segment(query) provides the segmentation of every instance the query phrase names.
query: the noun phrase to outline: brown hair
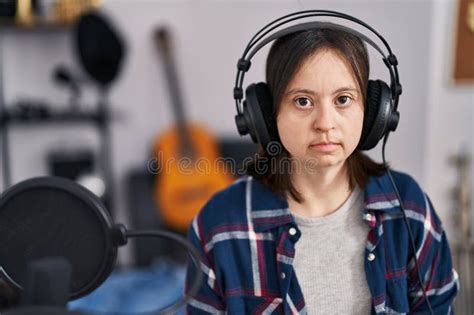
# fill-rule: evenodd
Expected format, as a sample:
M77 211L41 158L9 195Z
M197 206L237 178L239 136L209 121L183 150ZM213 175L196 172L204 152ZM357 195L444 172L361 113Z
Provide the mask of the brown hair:
M273 116L275 120L282 97L290 81L304 61L321 49L330 49L335 51L348 62L355 76L365 103L369 72L369 62L366 47L362 40L348 32L329 28L318 28L287 35L276 40L273 44L267 57L266 72L266 80L273 98ZM269 154L261 147L252 162L247 165L247 173L260 181L276 193L284 197L288 191L294 200L300 203L304 200L292 183L290 177L291 163L285 163L285 160L290 160L290 153L281 145L278 154ZM364 190L369 176L380 176L386 169L385 165L376 162L357 149L347 158L347 166L350 188L353 189L356 184ZM278 168L274 169L276 164Z

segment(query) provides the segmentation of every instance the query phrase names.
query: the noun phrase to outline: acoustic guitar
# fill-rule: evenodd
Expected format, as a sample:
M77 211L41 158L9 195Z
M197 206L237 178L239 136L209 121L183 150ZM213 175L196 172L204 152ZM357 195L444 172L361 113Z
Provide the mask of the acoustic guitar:
M203 126L187 122L178 82L177 73L174 65L170 31L162 26L155 31L154 38L163 63L163 67L176 125L157 137L154 146L154 154L160 166L161 171L157 176L155 181L154 196L155 203L163 222L171 229L181 232L185 232L194 217L212 195L232 182L233 178L226 170L223 163L218 163L219 151L215 139Z

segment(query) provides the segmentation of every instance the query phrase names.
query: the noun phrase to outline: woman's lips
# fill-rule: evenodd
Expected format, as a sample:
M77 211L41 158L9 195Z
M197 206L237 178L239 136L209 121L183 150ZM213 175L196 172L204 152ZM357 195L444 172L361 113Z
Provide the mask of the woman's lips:
M320 143L311 145L310 144L310 148L321 152L331 152L337 150L340 146L340 144L338 143Z

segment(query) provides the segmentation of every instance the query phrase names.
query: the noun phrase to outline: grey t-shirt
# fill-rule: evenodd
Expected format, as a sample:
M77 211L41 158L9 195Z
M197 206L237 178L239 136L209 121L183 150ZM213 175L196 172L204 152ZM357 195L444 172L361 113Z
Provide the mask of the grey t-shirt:
M363 212L364 204L363 191L356 187L347 200L338 210L324 217L308 218L293 214L296 222L301 231L301 236L295 247L294 269L304 297L308 314L371 314L371 297L364 270L364 253L369 227L363 220Z

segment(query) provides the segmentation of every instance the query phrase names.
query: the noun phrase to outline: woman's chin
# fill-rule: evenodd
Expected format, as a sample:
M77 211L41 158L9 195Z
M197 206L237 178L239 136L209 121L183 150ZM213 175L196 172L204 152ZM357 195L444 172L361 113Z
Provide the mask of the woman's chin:
M336 157L334 156L321 156L319 157L311 157L304 160L300 166L303 166L304 169L303 169L305 173L313 173L325 170L327 170L333 167L337 167L344 163L344 160Z

